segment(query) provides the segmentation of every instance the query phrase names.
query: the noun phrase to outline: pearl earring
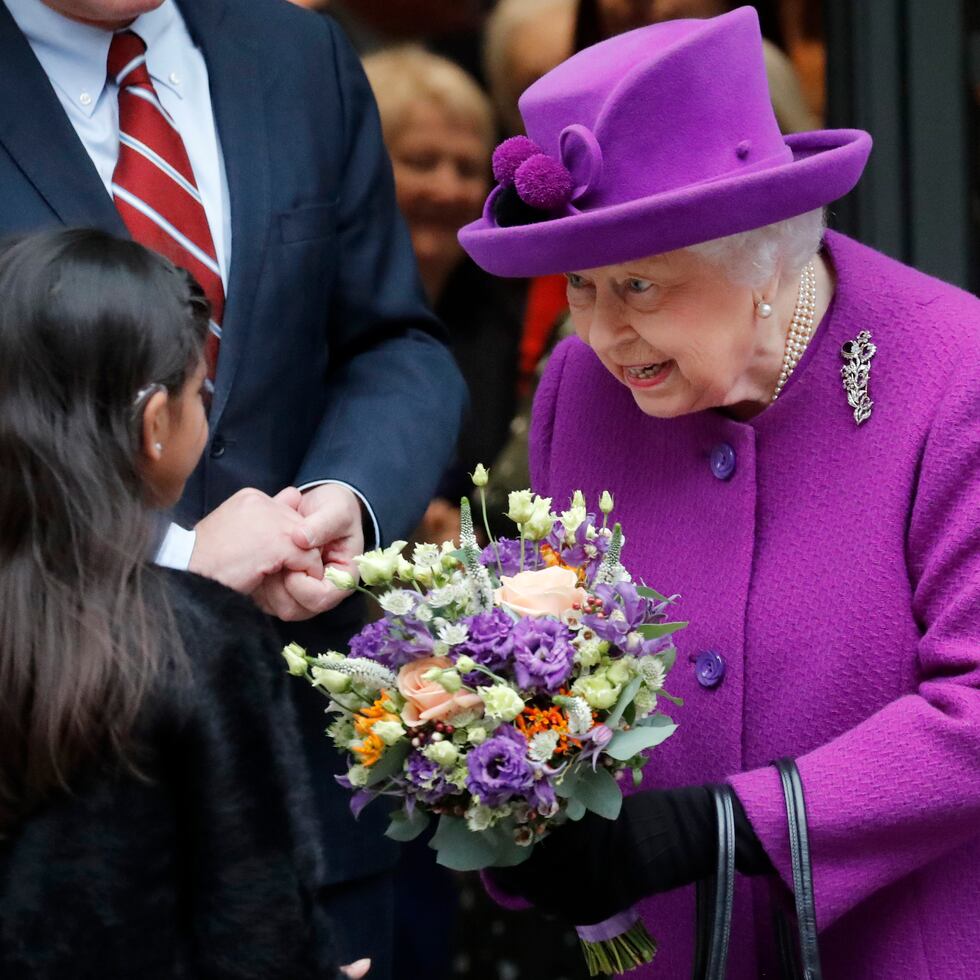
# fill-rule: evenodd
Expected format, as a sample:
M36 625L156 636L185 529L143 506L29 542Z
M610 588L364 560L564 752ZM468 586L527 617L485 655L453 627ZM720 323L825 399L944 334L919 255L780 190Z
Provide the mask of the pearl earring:
M159 453L162 453L163 449L163 447L162 443L158 442L157 441L154 445L155 450Z
M773 309L771 305L765 301L761 301L756 304L756 311L758 316L765 319L771 316Z

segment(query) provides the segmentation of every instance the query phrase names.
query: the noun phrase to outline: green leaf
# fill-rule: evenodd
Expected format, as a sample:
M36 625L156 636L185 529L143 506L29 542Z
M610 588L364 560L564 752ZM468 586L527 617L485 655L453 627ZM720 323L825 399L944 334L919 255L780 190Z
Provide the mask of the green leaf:
M493 865L498 852L497 841L492 833L470 831L464 818L442 815L429 846L437 852L437 863L453 870L462 871L475 871Z
M662 743L676 731L677 726L666 716L660 715L653 717L662 719L660 723L636 726L630 730L617 732L610 741L604 750L606 754L619 761L625 761L630 759L638 753Z
M575 799L579 780L579 770L567 769L563 775L561 780L554 785L556 795L570 800Z
M618 817L622 803L622 792L614 777L601 766L594 771L590 768L586 768L578 773L579 778L576 796L588 809L610 820L614 820Z
M416 806L410 815L403 809L394 812L385 834L388 838L402 842L407 842L415 839L425 830L429 823L429 816Z
M627 685L621 693L614 708L605 720L604 724L613 730L618 725L627 706L632 703L637 693L642 682L641 677L635 677Z
M670 647L656 655L660 658L663 664L665 671L669 671L674 665L676 661L677 653L676 648Z
M685 621L683 622L677 622L654 624L648 624L642 625L637 628L637 632L646 639L657 639L669 635L686 627L689 623Z
M663 595L657 591L647 586L637 586L636 591L638 595L644 598L661 602L666 602L670 601L669 598Z
M515 823L512 819L502 821L486 832L494 842L495 854L492 864L493 867L511 867L519 865L529 858L533 849L530 845L524 846L517 844L514 838Z
M387 748L377 763L370 768L370 774L366 783L368 787L374 786L401 771L402 766L410 750L410 745L407 740Z
M586 808L584 804L576 798L570 798L566 805L566 813L570 821L579 821L586 813Z

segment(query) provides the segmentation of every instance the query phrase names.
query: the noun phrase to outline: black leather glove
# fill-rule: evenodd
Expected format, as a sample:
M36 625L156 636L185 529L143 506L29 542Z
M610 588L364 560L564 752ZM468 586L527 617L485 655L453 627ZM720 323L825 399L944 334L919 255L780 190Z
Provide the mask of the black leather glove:
M522 896L538 907L557 914L576 925L594 924L628 908L644 897L684 886L714 873L717 857L717 833L712 799L706 786L640 792L625 798L619 819L611 821L588 812L581 821L565 823L535 847L530 859L517 867L490 869L491 880L508 894ZM739 801L735 796L736 869L752 876L774 870Z

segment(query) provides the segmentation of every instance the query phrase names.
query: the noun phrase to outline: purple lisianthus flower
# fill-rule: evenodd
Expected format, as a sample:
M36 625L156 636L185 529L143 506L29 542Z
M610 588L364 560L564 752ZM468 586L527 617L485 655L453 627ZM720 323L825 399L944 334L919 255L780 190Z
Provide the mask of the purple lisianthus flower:
M557 620L543 617L529 617L520 620L512 630L515 679L522 690L542 690L553 694L566 681L572 672L575 650L568 637L567 627Z
M485 806L492 807L499 806L515 797L524 795L534 784L534 770L527 756L527 743L523 735L511 726L505 725L497 729L493 737L468 752L467 759L468 776L467 789Z
M513 646L512 633L515 625L513 619L499 607L464 619L462 623L467 626L469 634L467 640L453 648L454 656L467 655L490 671L499 672L510 662ZM471 687L494 683L488 676L478 671L472 671L464 676L464 682Z
M495 543L484 548L479 557L480 563L493 572L504 575L512 576L520 573L520 544L519 540L507 538L500 538ZM533 548L529 542L526 546L525 561Z
M407 663L432 654L434 640L424 625L407 617L396 622L386 619L379 620L367 625L349 641L350 656L367 658L395 670Z
M600 584L594 588L593 593L602 603L601 615L596 613L583 616L583 625L590 629L600 638L622 649L626 648L628 635L639 626L652 620L650 602L639 595L634 584L627 582L620 582L614 585Z
M404 768L404 777L415 798L422 803L433 804L446 796L458 794L459 790L446 779L446 769L418 751L414 751L407 757Z

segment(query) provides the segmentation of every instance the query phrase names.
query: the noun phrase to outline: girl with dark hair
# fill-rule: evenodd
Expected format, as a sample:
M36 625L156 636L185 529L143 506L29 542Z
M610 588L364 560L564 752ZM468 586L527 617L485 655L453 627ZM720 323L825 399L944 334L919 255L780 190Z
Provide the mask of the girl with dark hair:
M0 837L0 974L5 978L307 978L336 976L327 933L308 886L318 862L302 771L294 763L297 735L275 637L250 601L211 581L150 564L163 523L153 512L175 504L206 443L202 352L210 311L202 292L187 274L137 244L89 230L61 230L23 238L0 251Z

